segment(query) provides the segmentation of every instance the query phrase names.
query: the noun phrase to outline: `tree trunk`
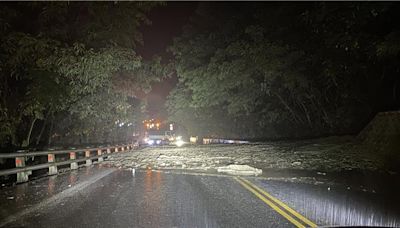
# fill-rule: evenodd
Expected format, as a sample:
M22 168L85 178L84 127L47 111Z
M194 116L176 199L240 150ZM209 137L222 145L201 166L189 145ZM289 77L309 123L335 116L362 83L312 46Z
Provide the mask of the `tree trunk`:
M16 134L15 131L10 131L11 145L13 146L17 146L17 142L18 143L16 138Z
M41 130L36 140L36 147L40 142L40 140L42 136L44 131L47 124L47 118L46 118L43 123Z
M303 122L293 110L291 107L290 109L290 107L279 94L274 92L274 95L278 97L278 98L285 107L292 115L295 121L302 123Z
M52 110L52 108L50 107L45 117L41 130L36 140L36 145L38 145L43 134L49 118L49 116Z
M309 112L305 104L301 101L299 101L300 104L303 109L308 123L311 129L313 127L312 124L312 123Z
M49 134L47 146L49 146L51 144L52 140L52 136L54 124L54 113L52 113L51 122L50 128L49 130Z
M36 117L35 117L32 122L27 136L26 140L23 144L24 147L28 147L30 143L30 139L33 128L35 123L37 119Z

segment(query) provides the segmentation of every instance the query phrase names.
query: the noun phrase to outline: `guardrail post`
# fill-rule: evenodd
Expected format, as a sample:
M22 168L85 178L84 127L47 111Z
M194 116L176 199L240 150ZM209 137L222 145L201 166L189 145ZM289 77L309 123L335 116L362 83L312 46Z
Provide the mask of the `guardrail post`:
M102 150L100 149L98 149L97 154L99 156L103 155L102 154ZM103 157L99 157L98 160L98 162L100 162L104 161Z
M111 149L109 148L107 148L107 154L111 153Z
M121 148L121 151L124 151L125 150L123 145Z
M85 157L87 158L86 162L86 166L88 166L92 165L92 161L90 157L90 151L88 150L86 151L85 152Z
M17 183L21 183L29 181L29 175L33 174L32 173L32 171L28 171L24 172L21 172L17 173ZM20 167L25 167L25 157L16 157L15 159L15 163L17 168Z
M115 147L115 148L114 152L118 152L118 147Z
M58 173L57 166L55 165L53 166L49 166L48 176L49 175L54 175ZM55 161L55 155L53 154L48 154L48 163L54 163Z
M77 169L78 169L78 163L76 162L72 162L70 165L70 167L72 170ZM70 152L69 155L70 156L70 160L76 160L76 152Z

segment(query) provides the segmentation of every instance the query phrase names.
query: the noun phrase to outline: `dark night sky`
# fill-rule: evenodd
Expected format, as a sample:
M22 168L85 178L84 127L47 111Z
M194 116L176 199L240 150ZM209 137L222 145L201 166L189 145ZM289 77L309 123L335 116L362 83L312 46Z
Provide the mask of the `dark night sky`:
M195 2L167 2L166 5L154 8L148 15L153 24L142 26L141 30L143 34L144 45L137 48L137 52L145 59L150 59L153 55L158 55L162 56L164 61L168 61L172 58L171 54L166 52L167 47L172 44L174 38L181 34L183 26L189 22L190 16L194 13L197 3ZM153 84L151 93L147 94L150 115L159 115L164 105L166 98L171 90L177 82L176 75L171 78L163 81L159 83Z

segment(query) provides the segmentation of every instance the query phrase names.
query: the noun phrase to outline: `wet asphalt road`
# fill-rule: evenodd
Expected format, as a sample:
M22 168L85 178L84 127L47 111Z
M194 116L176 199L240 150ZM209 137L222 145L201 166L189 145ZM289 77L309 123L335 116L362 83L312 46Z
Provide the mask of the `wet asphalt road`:
M294 227L293 223L280 214L256 195L241 184L232 176L189 174L151 170L136 170L135 175L130 171L97 166L89 168L83 168L77 171L39 179L31 182L0 189L0 226L7 227ZM371 225L400 226L400 218L396 200L390 199L385 195L351 191L339 189L335 190L323 185L313 185L267 180L263 178L246 177L252 184L269 193L290 207L318 225Z

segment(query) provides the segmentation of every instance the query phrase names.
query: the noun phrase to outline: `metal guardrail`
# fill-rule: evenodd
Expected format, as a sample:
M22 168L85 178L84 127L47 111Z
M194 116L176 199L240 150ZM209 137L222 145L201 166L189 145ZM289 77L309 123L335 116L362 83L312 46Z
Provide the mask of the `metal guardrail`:
M78 169L78 162L86 162L85 165L89 167L92 163L92 160L96 159L101 163L108 154L137 148L139 146L136 144L128 144L126 145L118 145L110 147L93 148L79 149L69 150L47 151L24 152L6 153L0 153L0 158L15 158L15 168L0 170L0 176L3 176L17 174L17 183L27 182L29 179L29 175L31 175L33 170L38 170L48 168L48 175L54 175L58 173L58 166L66 165L70 164L70 169ZM29 166L25 165L27 158L32 156L47 156L47 163L45 163ZM56 162L56 155L60 155L63 154L69 154L69 160L61 161ZM76 155L80 153L84 153L84 158L77 159ZM95 155L91 154L95 153Z

